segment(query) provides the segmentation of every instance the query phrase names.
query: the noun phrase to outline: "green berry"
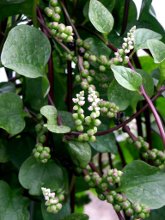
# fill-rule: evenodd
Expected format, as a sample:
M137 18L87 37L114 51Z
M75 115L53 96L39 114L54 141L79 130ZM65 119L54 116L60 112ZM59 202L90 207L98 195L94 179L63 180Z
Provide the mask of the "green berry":
M117 204L115 206L114 204L114 209L118 212L122 211L121 210L121 206Z
M61 12L61 8L58 6L57 5L54 9L55 13L60 14Z
M96 141L96 137L94 135L89 137L89 142L95 142Z
M104 194L98 194L98 198L101 200L105 200L106 198Z
M52 17L53 15L53 10L51 8L47 7L48 8L44 8L46 9L44 10L46 15L49 17Z
M95 62L97 61L97 59L95 55L89 55L89 57L88 57L90 61Z
M132 216L134 212L132 208L128 208L125 212L127 216Z
M58 6L58 0L50 0L50 5L54 7Z
M100 72L105 72L106 71L106 67L102 65L100 65L99 68Z
M112 204L114 201L114 199L112 195L108 195L106 196L107 202L108 202Z
M58 22L59 22L60 18L60 15L56 13L53 13L52 17L53 21Z

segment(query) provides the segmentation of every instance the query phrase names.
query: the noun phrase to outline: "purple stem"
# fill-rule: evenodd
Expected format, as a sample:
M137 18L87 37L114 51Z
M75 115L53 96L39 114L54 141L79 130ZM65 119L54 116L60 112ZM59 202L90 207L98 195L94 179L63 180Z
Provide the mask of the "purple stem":
M145 90L143 85L141 85L140 88L141 93L147 102L155 118L155 120L159 129L160 135L161 135L164 146L165 146L165 132L163 126L163 125L160 118L158 113L157 113L156 109L153 104L151 100L147 94ZM130 61L129 60L128 65L133 71L135 71L135 70Z

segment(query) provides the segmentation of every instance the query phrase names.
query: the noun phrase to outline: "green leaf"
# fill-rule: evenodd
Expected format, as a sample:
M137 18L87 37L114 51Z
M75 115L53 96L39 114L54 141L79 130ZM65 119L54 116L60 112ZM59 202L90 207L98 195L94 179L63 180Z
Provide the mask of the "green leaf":
M9 33L3 48L1 56L1 61L4 66L17 72L18 74L23 75L27 77L34 78L38 77L43 76L44 72L45 65L47 64L50 54L51 49L49 41L43 33L34 27L33 27L26 25L21 25L14 27Z
M25 78L23 82L23 87L24 101L25 105L31 109L38 111L40 110L40 108L46 104L47 104L47 98L45 97L47 94L49 90L49 83L47 78L45 77L40 77L38 78Z
M108 57L107 58L110 56L111 52L111 50L99 39L95 37L91 37L86 39L85 40L85 41L90 47L89 51L93 54L97 56L98 58L100 55L104 55Z
M120 110L124 110L130 105L132 97L134 94L135 93L126 89L120 85L118 83L116 80L113 80L110 84L108 88L108 99L109 101L114 103L118 106Z
M63 125L57 125L57 111L55 107L54 106L46 105L48 106L43 106L40 110L41 114L47 118L47 124L44 125L48 130L54 133L61 133L61 134L70 132L70 127Z
M89 220L89 217L85 214L74 213L64 218L63 220Z
M2 20L6 17L14 15L21 14L31 15L32 13L33 6L34 2L34 0L1 0L0 3L0 20Z
M48 124L55 124L56 126L57 122L57 111L55 107L51 105L45 105L47 106L43 106L40 110L40 112L43 116L47 118L48 122Z
M73 164L79 167L84 168L85 168L90 161L91 159L91 149L88 143L86 143L75 141L71 141L69 142L68 143L68 151L73 163L75 163Z
M136 50L143 49L147 49L148 47L147 40L156 39L158 40L162 38L162 36L160 34L148 29L144 28L140 28L136 30L134 35L135 39L134 42L135 48Z
M49 188L53 191L59 188L63 188L64 186L65 179L64 178L64 174L62 168L58 166L55 162L51 161L51 160L45 164L40 163L36 161L33 157L30 157L26 160L25 160L20 169L19 174L19 179L20 183L24 188L28 189L30 194L33 195L40 195L41 193L41 187L45 187Z
M135 161L125 167L123 171L124 173L121 179L121 185L120 190L125 193L129 200L130 200L134 203L135 202L144 204L148 207L152 209L156 209L162 207L165 203L165 196L164 192L165 186L165 171L155 167L149 165L142 161Z
M22 101L19 96L18 96L14 93L2 93L4 94L0 94L0 128L2 128L12 135L15 135L19 133L24 129L25 125L23 108Z
M148 40L147 43L149 49L154 59L155 63L161 63L165 58L165 44L160 41L156 39L151 39L153 40Z
M134 91L139 91L139 87L141 86L142 82L142 77L136 72L131 70L131 69L123 67L124 66L118 66L112 65L111 68L114 74L114 76L118 83L123 87L129 90Z
M109 33L112 29L114 24L114 20L110 12L106 9L102 3L96 0L90 0L89 11L89 18L94 27L100 32L103 33Z
M14 220L29 220L30 216L29 217L28 206L28 200L23 197L17 193L12 190L6 182L2 181L0 181L0 219L7 220L11 219Z
M15 86L12 82L1 82L0 85L0 93L4 93L15 92L16 91Z
M160 63L159 66L160 74L159 85L162 85L164 83L165 79L165 61L164 61Z
M165 218L165 207L162 207L162 208L154 210L151 210L150 216L145 220L164 220Z
M117 153L117 148L114 134L112 133L110 134L109 134L102 136L97 136L96 142L91 142L90 145L98 152L105 153L109 152L115 154Z

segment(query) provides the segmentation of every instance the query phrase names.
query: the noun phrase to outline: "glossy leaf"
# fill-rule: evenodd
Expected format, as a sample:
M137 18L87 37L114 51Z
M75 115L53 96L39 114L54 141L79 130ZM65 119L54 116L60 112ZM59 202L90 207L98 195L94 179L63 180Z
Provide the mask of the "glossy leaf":
M134 36L135 40L134 41L135 48L136 50L143 49L147 49L148 47L147 40L156 39L158 40L162 38L162 36L160 34L148 29L144 28L140 28L136 30Z
M155 63L161 63L165 58L165 44L158 40L154 39L150 40L148 40L147 43L149 49L154 59Z
M0 181L0 219L7 220L11 219L14 220L29 220L30 216L29 217L28 206L29 206L28 201L26 198L22 197L22 195L11 189L9 185L5 182L4 181Z
M15 71L19 74L27 77L34 78L39 77L44 75L44 69L46 64L47 64L50 54L50 44L48 40L44 34L40 31L34 27L33 27L26 25L20 25L15 27L9 32L9 33L5 43L2 51L1 58L2 64L6 67Z
M100 55L104 55L108 57L110 56L111 52L109 48L99 39L95 37L95 38L93 37L92 37L85 39L85 42L88 43L89 47L90 45L90 49L89 49L91 53L99 57Z
M4 94L0 94L0 128L2 128L12 135L15 135L19 133L24 129L25 125L23 108L22 103L22 101L19 96L18 96L14 93L2 93Z
M90 0L89 9L89 18L94 27L100 32L103 33L109 33L112 29L114 24L114 20L113 17L110 12L106 9L102 3L96 0Z
M58 134L62 133L61 134L70 132L70 127L63 125L58 125L57 122L57 111L55 107L50 105L46 105L48 106L43 106L40 110L41 114L47 118L47 124L44 125L48 130L54 133L60 133Z
M90 161L91 159L91 149L88 143L86 143L75 141L69 141L68 144L68 151L74 165L79 166L77 167L85 168Z
M34 3L34 0L1 0L0 3L0 20L2 20L7 17L10 16L20 14L32 15L32 11Z
M139 91L139 87L141 86L142 82L142 78L137 72L133 71L130 69L122 66L118 66L112 65L111 68L114 74L114 76L118 83L123 87L129 90L134 91Z
M117 148L114 134L110 133L112 134L108 134L103 136L97 136L96 142L91 142L90 145L98 152L103 153L107 152L115 154L117 153Z
M58 166L55 162L51 161L50 161L45 164L37 162L35 158L31 157L30 157L26 160L25 160L20 169L19 174L19 180L21 185L26 189L28 189L30 194L33 195L40 195L41 193L41 187L46 187L51 189L52 191L57 189L59 188L63 188L65 183L64 174L62 168Z
M162 207L165 203L165 196L164 192L165 186L165 171L149 165L142 161L135 161L125 167L123 171L124 173L121 179L121 185L120 190L125 193L128 198L129 199L133 202L141 203L152 209L156 209Z
M0 93L4 93L15 92L16 88L15 90L15 85L13 83L9 82L1 82L0 85Z

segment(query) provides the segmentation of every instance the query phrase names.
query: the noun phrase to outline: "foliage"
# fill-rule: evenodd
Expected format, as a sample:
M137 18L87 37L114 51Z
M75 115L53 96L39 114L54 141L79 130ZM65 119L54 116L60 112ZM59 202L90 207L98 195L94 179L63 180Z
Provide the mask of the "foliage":
M137 12L136 6L133 1L124 1L114 0L110 2L103 0L70 0L66 1L50 0L31 1L27 0L0 0L0 64L4 69L8 79L7 82L0 82L0 169L1 173L0 190L0 219L7 220L37 219L50 220L85 220L89 219L88 213L83 213L83 206L89 202L85 191L94 188L98 198L112 204L120 220L124 219L120 212L129 220L146 219L164 219L165 213L165 183L165 177L164 173L165 165L165 135L164 128L165 116L164 112L165 104L164 96L165 86L165 45L164 30L157 20L151 5L152 0L143 0L139 18L136 18ZM140 49L144 50L147 55L142 57L137 56ZM78 207L74 213L76 202ZM78 201L74 198L78 195Z

